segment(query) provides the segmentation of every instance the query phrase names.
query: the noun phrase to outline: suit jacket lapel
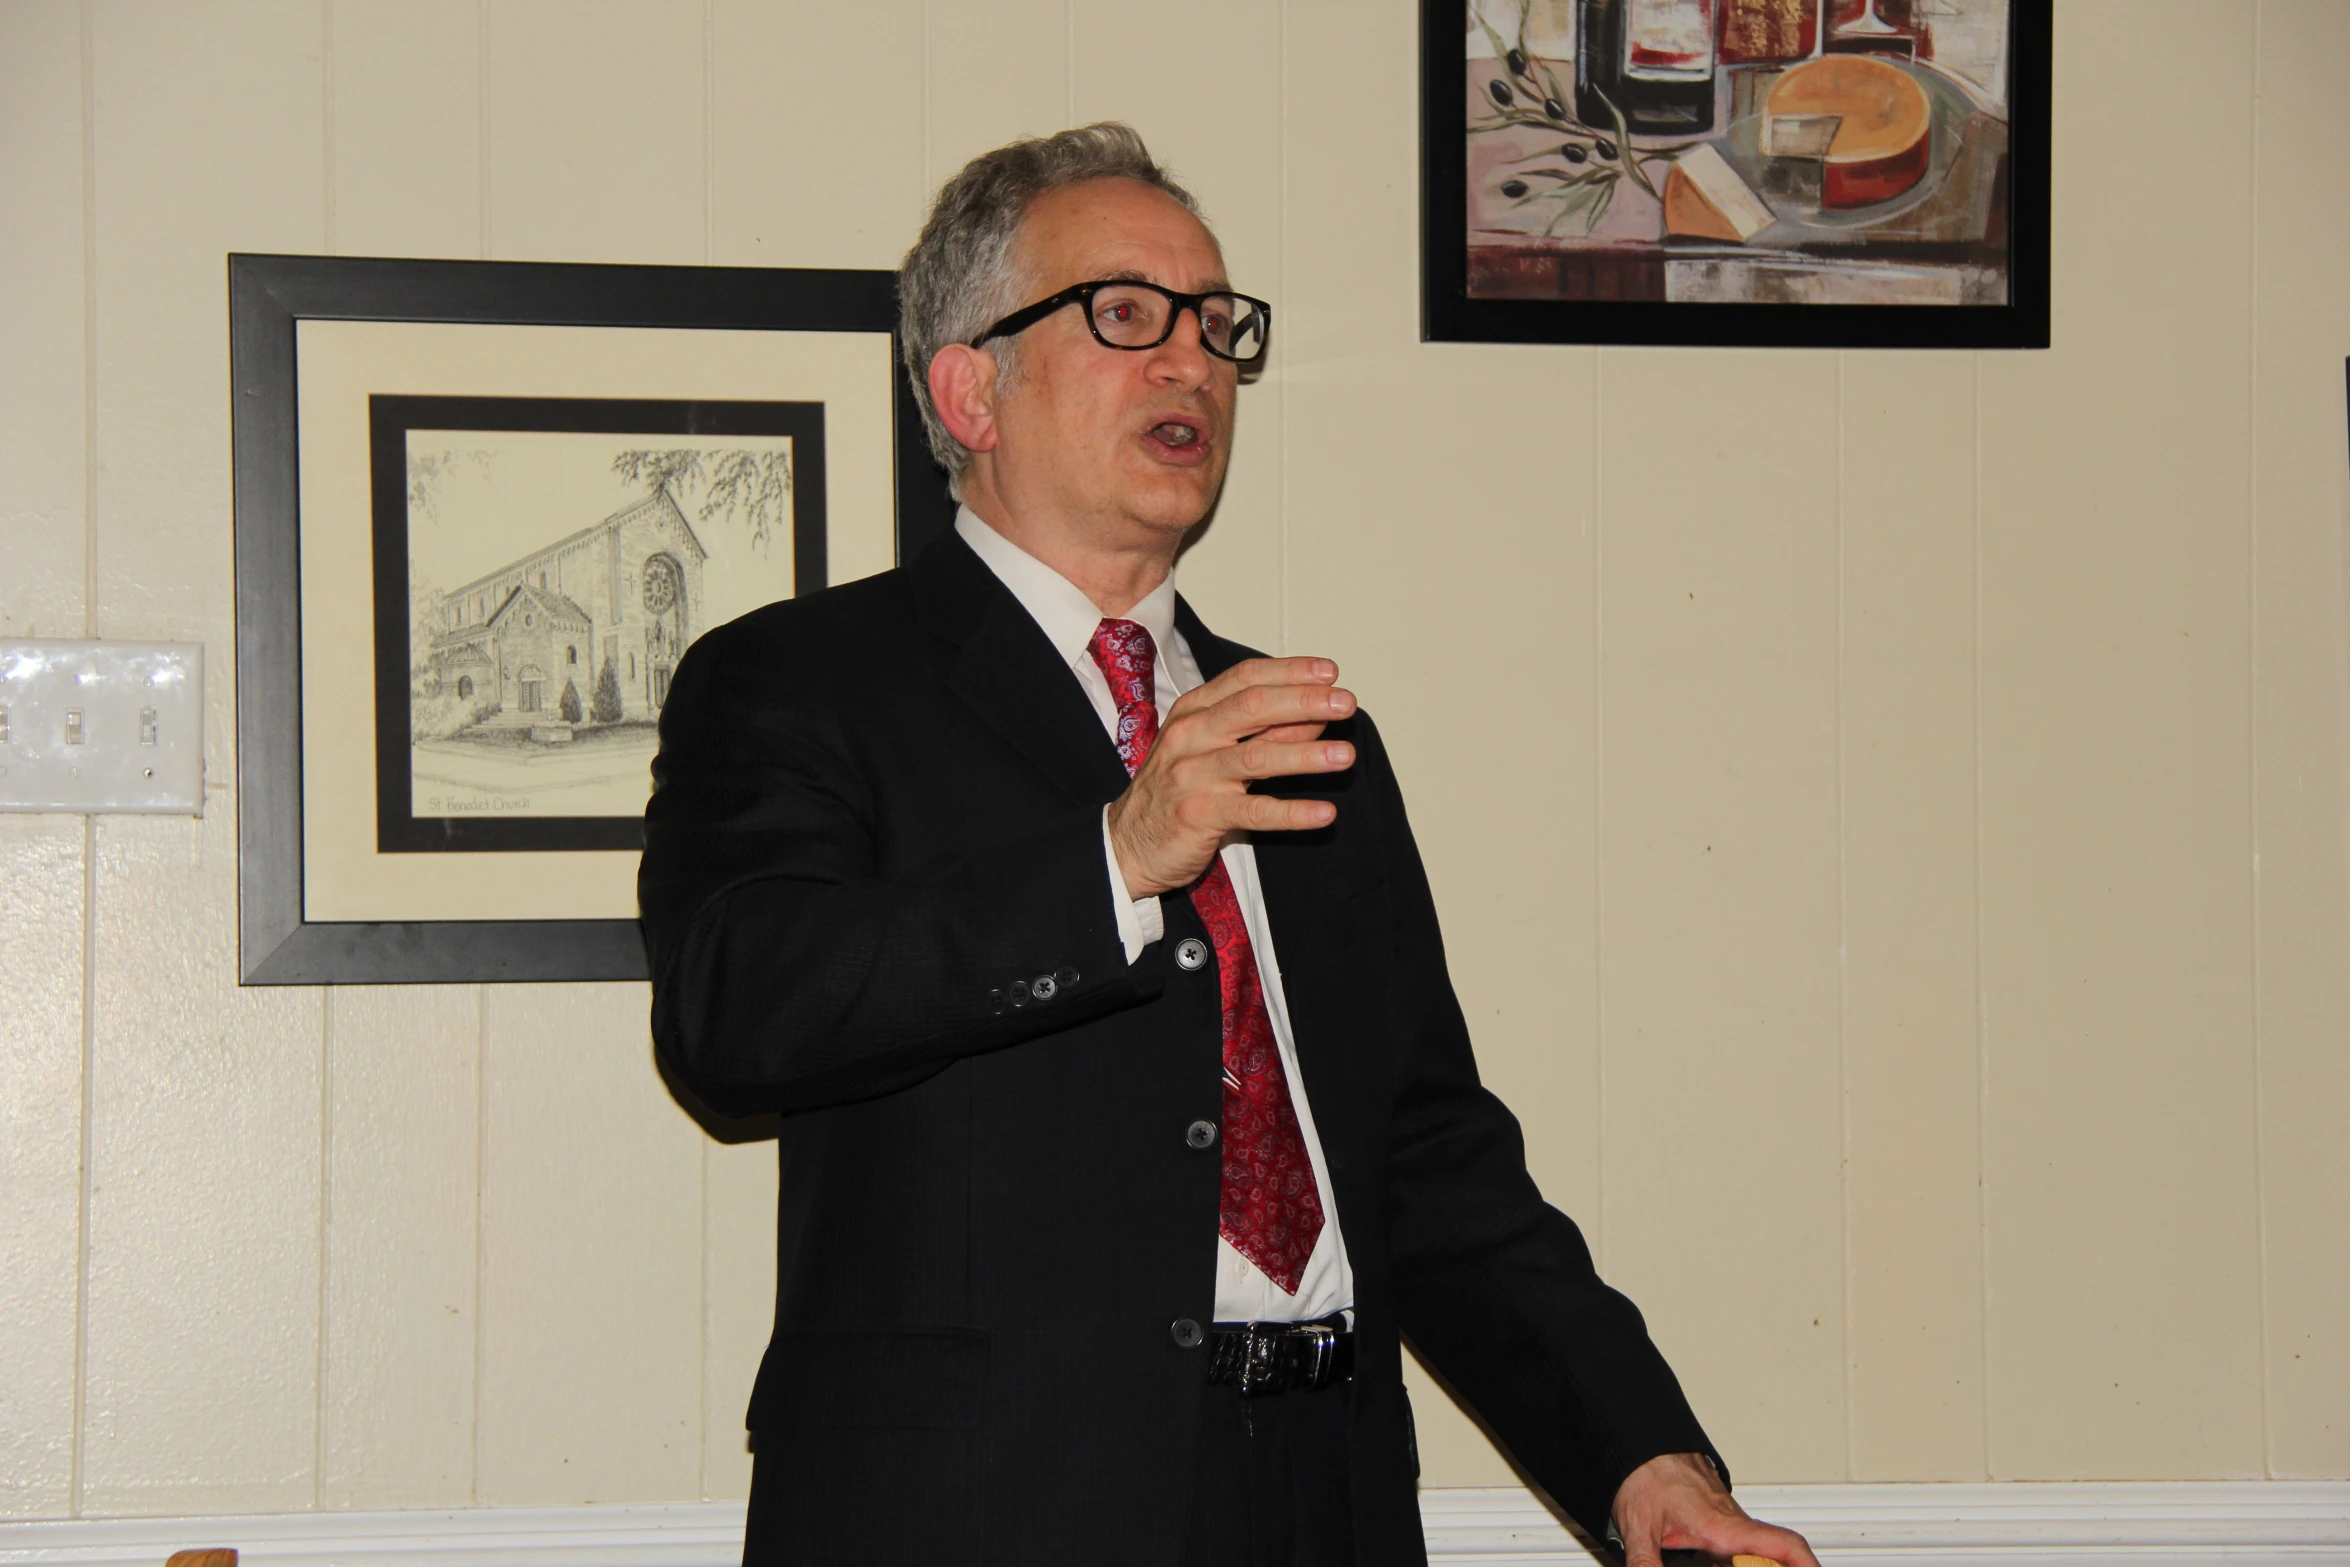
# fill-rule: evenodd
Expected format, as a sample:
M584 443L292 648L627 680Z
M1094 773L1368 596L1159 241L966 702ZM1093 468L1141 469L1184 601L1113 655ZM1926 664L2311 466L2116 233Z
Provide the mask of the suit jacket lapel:
M927 547L909 568L918 606L932 629L958 645L947 674L950 689L986 724L1079 804L1103 804L1126 786L1126 772L1098 716L1073 675L1028 612L958 536L950 532Z
M1237 663L1258 654L1241 645L1230 642L1211 632L1186 600L1178 594L1176 608L1176 626L1189 648L1204 680L1212 680Z
M1334 1043L1348 1035L1329 999L1332 974L1328 934L1342 892L1332 881L1334 855L1324 851L1343 828L1353 777L1352 772L1335 776L1275 780L1270 791L1286 797L1324 797L1339 802L1341 826L1304 833L1269 833L1254 837L1257 871L1280 968L1300 1067L1332 1176L1341 1222L1370 1210L1368 1195L1355 1186L1362 1163L1351 1156L1358 1126L1341 1046ZM1244 659L1263 655L1212 633L1187 603L1178 599L1177 624L1204 678L1212 679Z

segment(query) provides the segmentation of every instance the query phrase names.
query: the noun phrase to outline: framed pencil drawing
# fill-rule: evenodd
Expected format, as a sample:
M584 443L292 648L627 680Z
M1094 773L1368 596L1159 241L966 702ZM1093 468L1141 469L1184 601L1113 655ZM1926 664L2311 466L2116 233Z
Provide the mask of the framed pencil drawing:
M1848 347L2046 347L2048 335L2050 0L1422 0L1422 336L1428 340Z
M641 978L633 881L658 716L680 656L702 632L768 602L885 568L952 516L897 362L893 275L883 272L577 266L239 255L230 258L238 612L240 975L245 984Z

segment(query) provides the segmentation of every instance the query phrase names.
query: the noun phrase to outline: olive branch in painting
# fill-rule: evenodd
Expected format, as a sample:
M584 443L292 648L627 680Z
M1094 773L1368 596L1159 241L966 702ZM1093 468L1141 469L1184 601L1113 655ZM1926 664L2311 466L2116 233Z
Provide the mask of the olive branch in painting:
M1541 235L1552 238L1567 219L1580 215L1584 233L1591 234L1612 203L1621 180L1626 177L1661 202L1662 197L1645 166L1674 161L1671 153L1642 154L1631 147L1628 125L1620 109L1602 93L1597 94L1612 116L1612 137L1580 124L1568 113L1567 96L1547 61L1529 55L1524 47L1532 0L1520 0L1516 46L1507 44L1476 1L1470 0L1470 13L1485 33L1506 74L1488 82L1485 115L1467 126L1470 135L1522 128L1567 134L1568 141L1520 155L1515 164L1554 156L1570 167L1524 168L1499 183L1498 191L1515 208L1541 203L1557 203Z
M625 482L645 484L654 495L665 491L681 508L687 495L698 490L702 497L696 520L706 523L717 517L739 518L749 527L752 546L764 550L773 530L784 524L793 482L789 452L781 450L729 450L712 452L684 449L636 449L618 453L611 467Z

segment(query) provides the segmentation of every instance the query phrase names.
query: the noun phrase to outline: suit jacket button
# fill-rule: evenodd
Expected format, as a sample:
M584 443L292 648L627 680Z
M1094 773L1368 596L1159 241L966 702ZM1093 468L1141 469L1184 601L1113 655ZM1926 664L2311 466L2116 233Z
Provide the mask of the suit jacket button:
M1215 1123L1202 1119L1191 1122L1185 1133L1186 1144L1193 1150L1205 1150L1215 1144L1218 1133Z
M1079 973L1073 968L1065 968L1055 972L1054 978L1058 987L1062 989L1068 989L1077 985L1079 981Z
M1038 1001L1049 1001L1056 994L1058 987L1057 981L1053 975L1048 974L1038 976L1028 984L1032 997Z
M1025 1007L1030 997L1030 988L1026 982L1016 981L1009 986L1010 1004L1015 1008Z
M1006 999L1004 991L1000 988L990 990L988 997L992 1012L1000 1013L1006 1008Z
M1170 1337L1178 1348L1187 1350L1196 1348L1205 1340L1205 1333L1198 1322L1187 1317L1175 1319L1170 1326Z
M1177 966L1186 971L1197 971L1205 965L1208 955L1208 949L1205 943L1196 938L1186 938L1177 945L1174 955Z

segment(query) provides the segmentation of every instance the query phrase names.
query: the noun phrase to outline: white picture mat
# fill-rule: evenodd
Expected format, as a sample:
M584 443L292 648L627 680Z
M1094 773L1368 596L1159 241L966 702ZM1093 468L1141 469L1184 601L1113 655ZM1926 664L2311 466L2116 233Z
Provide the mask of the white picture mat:
M303 728L304 918L310 921L634 919L636 851L384 854L376 852L370 395L808 401L826 404L827 578L840 583L888 569L894 560L894 358L888 333L562 327L305 319L297 323ZM354 619L370 627L369 635L350 635Z

